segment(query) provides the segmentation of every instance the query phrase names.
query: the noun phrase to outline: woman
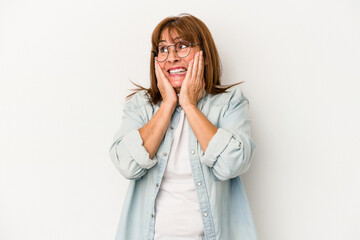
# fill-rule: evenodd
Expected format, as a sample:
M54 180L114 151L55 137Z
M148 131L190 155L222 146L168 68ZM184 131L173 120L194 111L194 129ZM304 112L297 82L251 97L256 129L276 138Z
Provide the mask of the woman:
M256 232L245 191L239 176L248 170L255 146L251 136L248 114L249 101L237 86L220 87L220 60L212 37L206 25L200 19L188 14L182 14L177 17L169 17L160 22L152 33L152 51L150 71L151 85L149 89L141 87L134 93L129 96L124 108L121 128L115 135L113 144L110 149L111 158L117 168L124 177L131 180L125 200L117 233L116 239L127 240L197 239L218 240L256 239Z

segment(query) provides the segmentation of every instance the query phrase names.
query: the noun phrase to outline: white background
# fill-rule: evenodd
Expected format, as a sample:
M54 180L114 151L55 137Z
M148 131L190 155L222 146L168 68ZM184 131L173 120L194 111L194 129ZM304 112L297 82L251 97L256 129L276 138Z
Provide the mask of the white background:
M260 240L360 240L360 107L360 46L360 2L355 0L281 0L267 1L263 0L218 2L204 1L145 1L123 2L112 0L14 1L0 0L0 240L22 239L41 240L75 239L105 240L114 238L128 183L113 166L108 153L113 136L120 126L124 99L133 87L129 80L149 87L150 36L156 24L165 17L185 12L191 13L205 22L212 33L223 63L223 84L245 81L243 91L250 101L253 136L257 145L251 169L242 176L247 192Z

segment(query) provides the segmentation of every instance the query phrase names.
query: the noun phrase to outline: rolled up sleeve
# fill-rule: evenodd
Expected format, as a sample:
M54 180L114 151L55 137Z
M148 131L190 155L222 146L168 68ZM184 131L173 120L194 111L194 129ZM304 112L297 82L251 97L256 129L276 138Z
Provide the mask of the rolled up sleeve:
M219 128L209 143L206 151L203 157L202 158L202 163L210 167L213 167L216 161L219 156L224 150L228 145L232 137L232 134L223 129Z
M146 123L141 115L140 109L131 102L127 102L124 107L123 115L120 130L115 135L109 151L111 159L117 169L126 179L133 180L139 179L147 173L147 170L154 166L158 161L156 155L151 159L147 151L143 145L143 141L138 130L140 128Z
M224 181L238 176L244 173L249 169L252 157L255 150L256 146L251 136L251 121L248 117L249 100L243 96L230 100L229 106L226 112L220 120L217 132L210 141L204 154L200 158L201 163L207 165L218 180Z

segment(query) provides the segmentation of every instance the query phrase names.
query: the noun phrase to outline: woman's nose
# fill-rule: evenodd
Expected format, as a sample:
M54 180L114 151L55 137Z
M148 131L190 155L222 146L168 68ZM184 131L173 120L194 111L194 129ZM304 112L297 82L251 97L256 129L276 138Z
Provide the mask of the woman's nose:
M169 53L167 60L170 62L174 61L179 60L179 58L176 53L175 46L172 46L168 48L169 52L168 55Z

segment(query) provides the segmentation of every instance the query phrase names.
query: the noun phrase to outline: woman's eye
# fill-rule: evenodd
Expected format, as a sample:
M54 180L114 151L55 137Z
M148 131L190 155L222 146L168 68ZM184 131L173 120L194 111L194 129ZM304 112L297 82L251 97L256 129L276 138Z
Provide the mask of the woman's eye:
M159 48L159 52L162 53L167 52L167 47L163 46L160 46Z
M188 47L188 44L184 43L180 43L179 46L180 49L183 49Z

